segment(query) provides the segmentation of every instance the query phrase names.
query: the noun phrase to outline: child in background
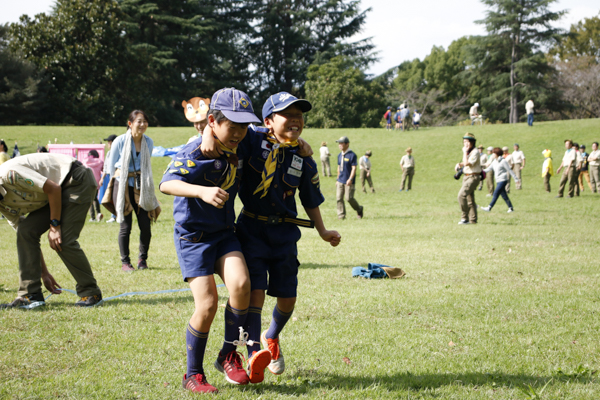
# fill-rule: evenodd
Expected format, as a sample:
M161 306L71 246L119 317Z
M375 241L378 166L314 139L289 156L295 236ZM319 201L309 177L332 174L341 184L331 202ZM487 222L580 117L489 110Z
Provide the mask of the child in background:
M541 153L544 155L545 159L543 163L542 170L542 176L544 180L544 189L549 193L551 192L550 179L554 173L552 163L552 156L551 158L552 153L550 149L546 149Z
M104 165L104 163L99 157L99 153L95 150L91 150L88 152L88 156L84 163L86 167L92 170L95 179L97 184L99 184ZM99 222L103 219L103 215L100 211L100 204L98 198L98 189L90 208L90 214L91 218L89 222Z
M246 344L241 328L246 322L250 297L250 280L241 247L234 230L234 202L243 166L244 154L237 152L238 145L246 136L248 123L260 121L254 114L249 97L241 91L230 88L217 91L213 96L208 114L208 123L223 154L215 159L205 158L200 149L203 138L198 138L187 145L174 158L167 168L160 184L161 192L176 196L174 202L174 240L183 279L189 283L195 301L195 310L189 322L186 333L187 361L187 371L183 379L183 387L189 391L208 393L217 392L216 388L207 382L203 367L203 361L210 328L218 307L218 295L213 273L219 274L228 289L230 296L225 309L225 340L214 366L225 374L228 382L239 385L261 382L264 378L264 370L272 358L267 350L259 352L249 361L249 376L243 368L235 346Z

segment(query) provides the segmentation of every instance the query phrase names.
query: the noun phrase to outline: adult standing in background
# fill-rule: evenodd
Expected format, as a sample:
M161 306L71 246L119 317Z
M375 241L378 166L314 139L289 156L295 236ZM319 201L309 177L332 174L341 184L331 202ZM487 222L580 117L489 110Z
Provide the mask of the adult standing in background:
M372 156L372 152L368 150L365 155L361 157L359 161L360 177L361 184L363 193L366 193L365 180L367 181L371 189L372 193L375 193L374 184L373 186L371 175L371 166L370 157Z
M144 134L148 126L148 117L142 110L135 110L130 113L128 120L128 131L114 140L109 158L110 174L114 179L112 198L120 228L118 239L123 272L134 272L129 255L129 245L132 226L132 215L135 211L140 232L139 256L137 265L139 270L148 269L147 260L151 237L151 222L157 218L160 213L161 209L155 195L151 163L151 156L153 148L153 140Z
M421 114L417 112L419 111L417 110L415 110L412 118L413 128L416 130L418 130L420 126L420 120Z
M484 146L479 144L478 149L480 156L480 163L483 169L485 166L487 162L488 156L484 151ZM481 180L479 185L478 190L482 190L483 184L483 180Z
M512 165L511 167L518 179L519 182L515 181L516 189L521 191L522 187L521 171L525 166L526 160L524 154L520 149L519 144L515 143L514 146L514 150L511 155Z
M502 149L503 153L503 157L507 162L511 168L512 170L513 165L512 158L511 154L509 152L509 148L505 145ZM505 187L506 193L510 193L511 176L509 174L508 177L506 187L506 189Z
M320 158L322 166L323 176L326 177L331 177L330 158L331 155L327 146L327 142L323 141L321 144L320 151Z
M525 106L527 115L527 122L529 126L532 126L534 121L534 102L530 99L526 104Z
M409 130L410 128L410 111L408 107L409 106L403 105L405 106L401 109L402 127L403 131L405 132Z
M392 129L391 125L392 115L391 106L388 106L387 109L386 114L385 112L384 117L386 120L386 130L390 130Z
M400 192L404 191L406 179L408 178L408 183L406 191L411 190L412 186L412 180L414 175L415 165L415 161L412 155L412 149L413 148L409 147L405 150L407 154L402 157L400 161L400 165L403 171L401 181L401 187L399 191Z
M580 153L582 160L582 164L581 171L579 175L579 185L583 193L584 190L583 179L584 177L589 188L593 192L592 186L590 180L588 160L588 154L586 151L586 146L582 144L580 147Z
M598 148L598 142L592 142L592 152L588 155L589 171L591 187L593 193L600 193L600 151Z
M97 185L92 171L74 158L63 154L34 153L8 160L0 166L0 211L6 218L16 232L16 245L19 263L19 288L16 299L11 303L0 305L0 308L12 308L32 305L35 301L44 304L44 297L41 289L43 276L47 289L46 278L52 278L45 267L40 246L41 236L48 231L48 239L50 247L55 250L77 283L76 287L77 293L81 298L75 306L92 306L100 302L102 296L88 260L78 241L81 231L84 226L87 212L96 193ZM53 281L53 286L60 287Z
M493 169L488 173L486 175L486 183L488 191L488 193L485 197L490 197L492 196L495 189L495 179ZM487 162L484 164L482 164L482 168L488 168L491 164L493 161L492 152L494 148L490 145L487 149Z
M562 198L564 194L564 191L567 181L569 181L568 197L572 198L574 195L577 178L576 164L577 160L577 153L573 147L573 142L569 139L564 141L566 150L561 163L557 171L556 171L558 175L564 167L564 171L561 177L557 198Z
M345 219L346 215L346 210L344 200L348 202L356 212L359 219L363 218L363 206L360 206L354 197L355 189L355 178L357 162L357 158L355 153L349 149L349 138L343 135L337 142L341 152L338 156L338 162L336 188L337 213L339 219Z
M575 165L576 171L575 179L576 181L575 188L575 192L576 196L580 196L580 191L579 178L580 176L583 163L583 159L580 152L580 148L579 144L576 142L572 144L575 151L576 157L576 161Z
M480 181L482 169L480 163L479 153L476 148L476 140L474 135L470 133L466 133L463 137L463 158L461 163L457 164L457 170L462 167L464 176L462 185L458 195L458 200L462 213L459 225L466 224L477 224L477 206L474 193Z

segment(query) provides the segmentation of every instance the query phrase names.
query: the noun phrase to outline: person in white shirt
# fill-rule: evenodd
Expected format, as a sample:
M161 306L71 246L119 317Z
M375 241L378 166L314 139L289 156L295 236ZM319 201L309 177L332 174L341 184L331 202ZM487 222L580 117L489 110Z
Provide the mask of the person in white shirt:
M479 122L481 126L482 122L482 117L478 112L479 103L474 103L474 104L470 109L469 114L472 122L471 125L474 125L475 122Z
M493 169L497 184L492 200L487 207L482 207L482 210L488 212L492 210L499 196L502 196L508 207L508 213L514 212L513 206L505 190L509 174L513 176L516 183L520 181L509 165L506 160L502 157L503 153L500 148L494 148L493 153L493 163L487 168L483 170L487 173Z
M419 129L420 124L420 120L421 114L416 110L415 109L413 116L413 121L412 119L414 129L417 130Z
M362 187L362 191L366 194L365 183L365 179L368 183L372 193L375 193L374 184L373 186L371 175L371 165L370 158L372 155L372 151L366 151L365 155L360 158L359 163L360 175L360 179Z
M331 177L331 173L330 162L329 160L331 155L327 146L327 142L323 141L320 148L320 160L321 160L323 176L326 177Z
M568 197L572 198L574 196L575 188L577 181L577 170L576 166L577 158L577 153L573 147L573 142L569 139L564 141L566 150L560 165L556 172L557 176L564 167L564 171L561 177L559 190L558 193L557 198L562 198L567 181L569 181Z
M593 193L600 193L600 151L598 148L598 142L592 142L592 152L588 156L588 160L590 180Z
M519 144L515 143L514 146L514 150L511 155L512 165L512 169L516 176L518 177L519 181L516 185L517 190L522 190L521 171L525 166L526 161L524 154L521 150L520 152Z
M400 165L403 171L402 177L401 179L402 183L399 192L404 191L406 180L408 177L408 183L406 191L410 191L412 187L412 180L414 175L415 165L415 161L412 155L412 148L408 147L406 150L406 154L401 158Z
M529 126L532 126L533 125L534 117L534 104L532 100L530 99L526 104L525 106L527 115L527 122Z
M509 152L509 148L505 145L502 149L503 153L503 157L507 162L511 168L513 167L512 156ZM511 176L509 174L506 186L506 193L510 193Z

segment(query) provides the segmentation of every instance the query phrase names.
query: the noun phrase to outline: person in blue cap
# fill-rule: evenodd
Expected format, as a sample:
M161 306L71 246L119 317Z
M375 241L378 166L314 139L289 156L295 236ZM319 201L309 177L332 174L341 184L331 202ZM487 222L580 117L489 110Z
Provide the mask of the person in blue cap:
M256 356L262 346L269 349L271 360L268 368L271 373L278 375L284 372L285 364L279 341L279 335L293 313L297 295L298 274L297 243L301 236L299 227L316 228L322 239L336 247L342 238L339 233L325 228L319 208L324 200L320 190L320 182L316 164L313 159L300 153L299 143L304 124L303 114L312 108L310 103L285 92L280 92L269 97L263 107L262 112L266 129L250 126L248 135L238 148L249 156L244 158L244 174L241 181L239 195L244 207L237 220L237 232L250 273L251 286L250 307L244 328L255 345L248 345L248 354L250 359ZM261 333L260 327L262 310L266 294L278 298L269 329ZM310 220L297 218L296 192ZM265 132L261 137L254 132Z
M232 88L220 89L213 95L207 121L222 153L217 159L210 159L204 156L200 149L203 139L199 137L185 146L173 159L165 171L160 186L162 192L174 196L174 237L176 250L183 278L189 283L195 301L195 310L189 322L186 333L187 361L187 371L183 379L183 387L193 392L217 392L216 388L207 382L203 367L203 360L210 328L218 307L218 294L213 273L219 274L228 289L230 296L225 309L225 336L222 348L214 365L221 372L225 373L228 382L240 385L261 382L264 378L264 371L271 360L271 354L266 350L257 353L249 362L248 375L244 369L235 347L244 339L240 330L247 318L250 298L250 281L242 249L234 230L234 202L242 173L245 154L238 151L238 145L246 136L249 123L261 121L255 116L250 98L243 92Z

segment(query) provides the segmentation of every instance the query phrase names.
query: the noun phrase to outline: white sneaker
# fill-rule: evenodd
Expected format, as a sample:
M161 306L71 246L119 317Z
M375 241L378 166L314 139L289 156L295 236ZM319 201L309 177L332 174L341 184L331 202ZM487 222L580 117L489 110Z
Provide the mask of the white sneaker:
M492 194L489 194L489 193L485 196L488 197L492 197Z
M101 222L103 218L103 214L101 213L100 212L97 216L97 222Z
M111 223L116 222L116 219L112 217L110 219L105 222L107 223Z
M87 222L96 222L96 220L92 218L89 218L91 219Z
M268 331L263 331L261 335L261 344L263 348L268 349L271 355L271 359L270 363L267 367L272 374L278 375L282 374L285 370L285 366L284 357L281 351L279 344L279 339L266 339L266 332Z
M489 205L485 207L481 207L481 210L488 212L492 210L491 209Z
M467 224L468 224L470 223L466 220L462 220L460 221L459 221L458 225Z
M511 213L514 212L513 208L509 208L507 211L507 213Z

